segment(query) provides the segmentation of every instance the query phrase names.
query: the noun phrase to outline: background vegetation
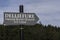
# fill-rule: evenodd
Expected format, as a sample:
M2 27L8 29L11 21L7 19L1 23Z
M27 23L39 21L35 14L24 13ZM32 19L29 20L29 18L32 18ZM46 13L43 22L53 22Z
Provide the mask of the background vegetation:
M35 24L37 25L29 26L23 25L21 26L25 29L23 29L24 33L23 31L24 36L23 34L24 37L24 40L60 40L60 27L49 25L48 26L40 24ZM18 25L12 26L6 26L0 25L0 40L20 40L20 35L21 31L20 33L21 30L20 29L21 25L17 26Z

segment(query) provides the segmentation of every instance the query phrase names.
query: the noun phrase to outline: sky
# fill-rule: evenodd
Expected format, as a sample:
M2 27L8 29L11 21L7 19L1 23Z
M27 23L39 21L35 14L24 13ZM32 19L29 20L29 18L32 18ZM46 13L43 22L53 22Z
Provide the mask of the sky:
M46 25L50 24L53 25L60 26L60 0L0 0L0 24L2 24L4 20L4 14L3 16L4 12L19 12L19 5L22 5L23 3L24 7L24 12L27 13L35 13L39 18L39 22L40 20L42 24Z

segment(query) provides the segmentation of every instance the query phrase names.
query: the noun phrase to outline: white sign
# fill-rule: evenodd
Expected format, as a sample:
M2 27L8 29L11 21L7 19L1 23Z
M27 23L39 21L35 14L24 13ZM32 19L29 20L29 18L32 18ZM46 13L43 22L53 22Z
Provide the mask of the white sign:
M33 25L38 21L38 17L33 13L15 13L9 12L5 12L4 15L4 24L9 25L22 25L20 24L25 25Z

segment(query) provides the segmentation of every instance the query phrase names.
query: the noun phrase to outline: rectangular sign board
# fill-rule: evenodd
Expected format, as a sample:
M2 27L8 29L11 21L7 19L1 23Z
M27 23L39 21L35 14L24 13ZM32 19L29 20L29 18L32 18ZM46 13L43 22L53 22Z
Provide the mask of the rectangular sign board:
M36 24L36 23L38 19L38 17L34 14L36 13L20 13L8 12L4 12L4 24L7 25L32 25Z

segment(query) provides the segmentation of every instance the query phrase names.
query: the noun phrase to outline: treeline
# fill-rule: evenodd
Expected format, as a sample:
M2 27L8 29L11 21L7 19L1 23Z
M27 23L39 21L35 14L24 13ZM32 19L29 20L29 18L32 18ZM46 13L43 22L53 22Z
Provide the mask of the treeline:
M23 36L24 40L60 40L60 27L49 25L48 26L40 24L37 24L32 26L21 25L17 26L18 25L12 26L6 26L0 25L0 40L20 40L20 35L21 37L20 32L21 34L21 28L20 30L21 26L24 28L23 31Z

